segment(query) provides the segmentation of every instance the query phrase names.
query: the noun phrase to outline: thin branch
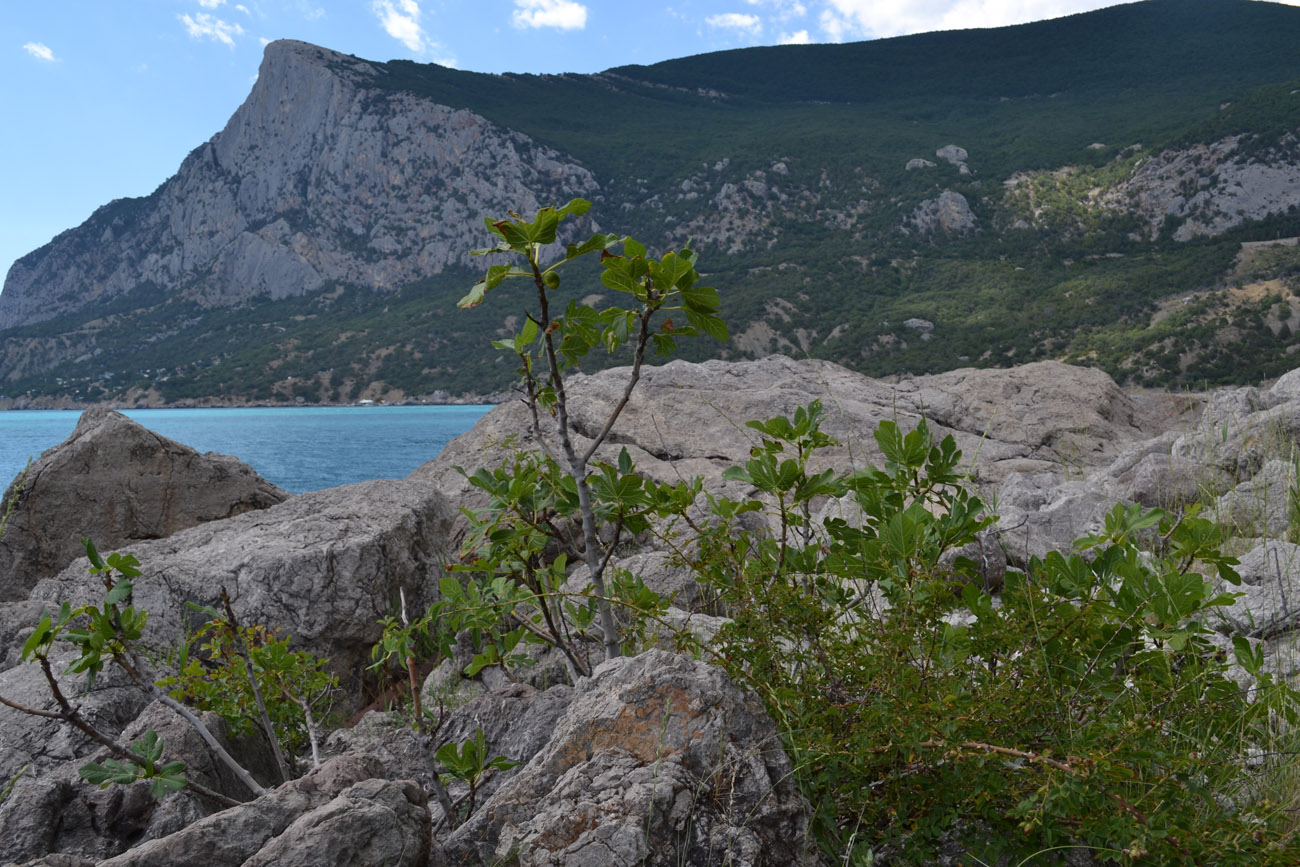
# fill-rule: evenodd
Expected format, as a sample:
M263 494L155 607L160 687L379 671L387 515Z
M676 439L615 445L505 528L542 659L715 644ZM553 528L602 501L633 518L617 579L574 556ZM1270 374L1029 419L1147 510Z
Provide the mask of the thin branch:
M0 694L0 704L4 705L27 715L60 720L68 720L64 713L40 710L11 701Z
M114 658L118 664L145 692L177 713L190 724L221 761L258 798L267 791L252 777L250 773L231 756L201 720L188 708L173 698L151 681L143 677L136 666L138 662L126 658L125 654L117 654Z
M303 711L309 739L312 756L313 768L320 768L321 762L316 725L314 720L309 701L299 698L291 693L282 685L281 690L283 697L297 704Z
M236 646L244 663L246 673L260 717L260 723L270 743L275 761L282 781L287 782L292 778L279 741L271 721L256 677L250 649L240 625L234 613L226 587L223 584L220 588L221 596L227 619L233 634Z
M72 725L95 742L106 748L114 755L134 764L138 763L138 757L128 749L85 721L76 707L72 706L62 692L47 659L42 657L40 663L53 697L61 709L62 713L39 712L2 699L6 705L25 712L44 717L55 717L65 721ZM241 802L207 787L187 776L185 785L197 793L225 807L238 806Z
M600 547L590 489L586 477L586 462L579 459L571 438L565 387L555 344L546 288L534 256L530 254L529 259L534 275L541 311L540 325L543 333L543 344L552 382L556 393L557 432L560 438L562 451L576 485L583 528L585 550L584 555L598 599L598 608L607 659L615 659L621 654L617 628L606 592L600 561Z
M604 426L592 441L582 458L584 466L589 462L601 444L605 441L621 413L629 401L632 393L639 380L646 347L649 340L649 322L654 310L644 309L640 317L640 326L632 369L621 398L610 413Z

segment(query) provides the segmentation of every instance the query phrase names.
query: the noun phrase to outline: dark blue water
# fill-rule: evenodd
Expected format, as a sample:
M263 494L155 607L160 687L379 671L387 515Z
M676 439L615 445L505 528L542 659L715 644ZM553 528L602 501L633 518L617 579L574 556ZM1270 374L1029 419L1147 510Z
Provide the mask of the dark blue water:
M157 433L186 444L202 452L212 451L235 456L252 466L264 477L294 494L372 479L402 477L437 455L452 438L468 430L491 406L468 406L346 407L129 410L124 414ZM76 411L0 411L0 493L28 460L62 441L73 431L80 413Z

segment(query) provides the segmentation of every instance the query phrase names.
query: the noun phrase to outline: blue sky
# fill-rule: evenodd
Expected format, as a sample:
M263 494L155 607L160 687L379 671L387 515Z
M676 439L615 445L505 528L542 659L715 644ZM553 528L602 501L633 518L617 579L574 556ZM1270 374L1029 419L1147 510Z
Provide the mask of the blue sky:
M173 173L188 152L220 130L251 89L266 41L291 37L374 60L405 58L483 72L593 72L628 63L648 63L715 50L790 42L850 41L942 29L1002 26L1114 5L1110 0L687 0L620 2L597 0L38 0L0 0L0 232L0 277L14 260L85 220L95 208L117 197L146 195Z

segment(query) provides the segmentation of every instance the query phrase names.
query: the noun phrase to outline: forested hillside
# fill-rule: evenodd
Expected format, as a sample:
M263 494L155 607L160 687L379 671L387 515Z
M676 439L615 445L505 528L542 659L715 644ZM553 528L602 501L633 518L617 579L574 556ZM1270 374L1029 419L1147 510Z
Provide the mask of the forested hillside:
M777 352L827 358L879 377L1050 358L1098 365L1122 382L1165 387L1257 381L1295 367L1300 248L1285 243L1300 230L1300 8L1245 0L1148 0L1081 15L1009 28L937 33L860 43L742 49L583 76L487 75L407 62L376 63L293 42L272 43L249 101L151 197L114 202L13 267L0 298L0 395L153 401L397 400L493 391L514 366L488 345L509 323L498 315L454 310L480 266L464 253L486 241L481 219L579 196L594 200L593 222L660 248L692 242L708 280L719 289L733 338L690 351L735 359ZM279 115L267 108L282 91L297 95ZM569 285L577 299L601 292L594 277L589 285Z

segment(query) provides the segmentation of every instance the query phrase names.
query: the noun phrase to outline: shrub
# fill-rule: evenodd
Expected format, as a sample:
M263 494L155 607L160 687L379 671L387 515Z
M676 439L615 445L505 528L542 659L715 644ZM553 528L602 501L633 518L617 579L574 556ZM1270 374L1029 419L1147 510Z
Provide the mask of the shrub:
M1214 592L1208 573L1237 581L1215 526L1191 513L1180 517L1116 506L1099 537L1079 540L1077 553L1034 561L1026 574L1009 574L998 598L982 591L976 563L959 558L953 567L940 566L940 553L971 541L987 522L981 501L963 491L956 469L960 456L951 438L935 444L924 422L905 436L889 421L875 433L887 466L838 478L806 471L809 452L830 441L817 431L818 406L794 417L750 424L764 435L745 468L729 475L751 481L764 499L713 505L721 518L760 508L770 511L780 533L759 537L721 527L709 534L696 566L733 616L712 650L734 678L760 694L783 731L804 792L815 807L815 833L825 853L858 864L888 852L905 863L931 863L942 847L958 847L984 864L1075 846L1126 863L1294 863L1300 845L1289 836L1289 817L1252 788L1253 763L1276 739L1276 727L1294 725L1299 695L1263 670L1263 651L1238 638L1232 655L1255 681L1246 692L1229 676L1230 665L1203 623L1206 611L1231 599ZM811 526L804 504L811 493L845 495L861 516Z

